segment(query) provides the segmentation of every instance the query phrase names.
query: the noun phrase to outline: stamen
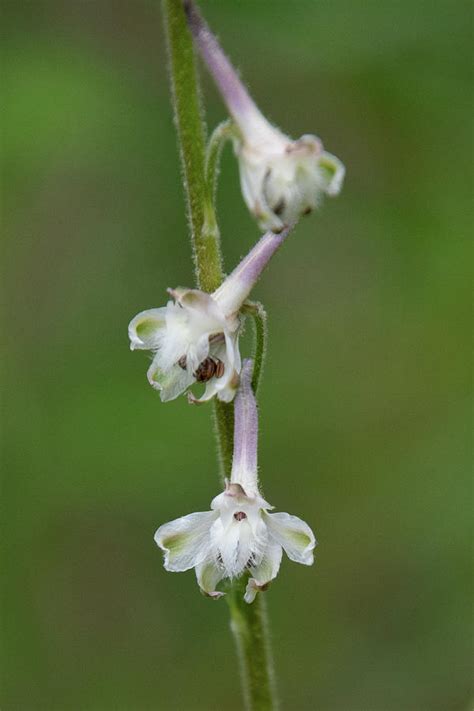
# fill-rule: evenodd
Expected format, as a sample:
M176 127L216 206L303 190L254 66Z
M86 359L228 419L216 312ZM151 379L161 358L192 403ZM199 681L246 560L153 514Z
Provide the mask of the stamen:
M223 333L217 333L210 336L209 335L208 341L210 345L215 344L221 343L225 341L225 337Z
M241 511L234 513L234 519L238 521L242 521L242 520L247 518L247 516L245 512Z

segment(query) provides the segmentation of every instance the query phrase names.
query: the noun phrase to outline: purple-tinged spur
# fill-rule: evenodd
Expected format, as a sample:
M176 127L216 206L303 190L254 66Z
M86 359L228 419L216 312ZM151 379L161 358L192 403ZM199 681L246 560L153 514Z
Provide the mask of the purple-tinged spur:
M268 122L256 105L230 62L192 0L183 0L189 26L197 47L216 83L224 102L236 125L233 141L239 164L241 187L244 199L249 209L255 216L262 230L280 231L284 226L295 223L301 215L309 213L319 205L324 194L331 196L338 195L342 187L345 169L341 161L333 155L323 150L322 142L314 135L305 135L294 141Z
M165 307L149 309L141 312L130 321L128 330L131 349L151 350L153 359L147 373L149 383L159 391L163 402L173 400L195 383L205 383L205 391L199 399L189 394L190 401L197 403L206 401L215 396L222 401L229 402L234 398L239 381L241 361L238 343L241 324L240 309L272 256L282 243L289 232L289 228L278 234L266 233L216 291L210 294L195 289L179 288L167 290L172 298Z
M237 578L248 572L249 577L244 598L247 603L253 602L257 593L265 590L278 573L283 549L292 561L311 566L316 542L313 532L303 520L287 513L268 513L273 507L262 498L258 487L257 461L258 418L255 398L251 388L252 360L246 360L243 365L238 393L235 402L235 423L234 452L231 479L226 481L225 491L213 499L210 511L192 513L162 525L155 534L155 541L164 552L164 565L167 571L181 572L194 568L200 589L208 597L216 599L226 594L216 589L220 580Z

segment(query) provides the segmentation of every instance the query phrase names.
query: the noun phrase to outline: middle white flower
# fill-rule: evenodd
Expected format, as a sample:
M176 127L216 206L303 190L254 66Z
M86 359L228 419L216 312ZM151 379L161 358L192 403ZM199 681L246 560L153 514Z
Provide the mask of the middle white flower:
M286 230L277 235L270 233L265 234L234 270L212 294L193 289L180 288L167 290L173 298L165 307L144 310L133 318L128 329L131 349L151 350L154 356L147 374L150 384L160 392L162 402L173 400L195 383L206 383L205 392L199 400L190 394L191 402L205 402L215 395L221 400L227 402L232 400L238 387L241 362L238 341L241 323L240 309L271 257L283 242L290 230Z
M195 382L206 383L205 392L199 400L189 396L196 402L205 402L215 395L223 401L230 401L234 397L241 366L238 340L240 321L238 314L226 315L214 297L199 290L180 288L168 291L175 301L169 301L165 307L147 310L140 313L129 324L130 349L146 349L154 352L154 357L147 374L150 384L160 392L162 401L168 401L177 397Z

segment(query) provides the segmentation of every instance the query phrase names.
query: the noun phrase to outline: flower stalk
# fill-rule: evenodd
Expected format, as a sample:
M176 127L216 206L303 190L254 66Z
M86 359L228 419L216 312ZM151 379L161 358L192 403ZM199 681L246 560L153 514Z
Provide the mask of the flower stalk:
M263 367L266 355L268 335L267 332L267 315L263 305L259 302L247 301L242 308L243 313L247 313L252 317L254 332L254 348L252 358L254 362L254 367L252 379L252 390L257 396L263 369Z
M208 142L206 153L206 180L211 197L214 203L217 189L217 181L220 167L219 163L222 150L226 142L232 139L235 129L232 121L229 119L220 123L214 130Z

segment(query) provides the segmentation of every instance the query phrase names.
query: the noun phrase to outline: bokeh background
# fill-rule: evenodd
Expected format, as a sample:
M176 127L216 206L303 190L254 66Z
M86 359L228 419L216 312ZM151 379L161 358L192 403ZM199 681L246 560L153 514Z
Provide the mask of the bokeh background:
M470 708L470 450L469 199L471 187L470 72L471 53L470 4L457 0L304 1L202 0L202 8L266 114L292 136L315 131L348 168L343 194L300 224L255 290L269 312L270 348L261 395L261 471L266 495L278 508L299 514L312 525L320 542L316 565L309 569L286 562L267 596L283 707L295 711L464 711ZM158 0L3 0L2 145L3 247L5 270L2 587L3 711L203 711L241 708L236 662L225 603L213 604L199 595L193 574L166 574L152 535L159 524L194 510L205 510L218 489L210 408L190 408L184 398L164 406L145 381L146 355L128 352L127 323L141 309L164 304L166 286L191 285L193 278ZM230 269L258 238L258 230L242 204L233 152L225 149L218 202L226 268ZM226 116L216 90L201 70L210 127Z

